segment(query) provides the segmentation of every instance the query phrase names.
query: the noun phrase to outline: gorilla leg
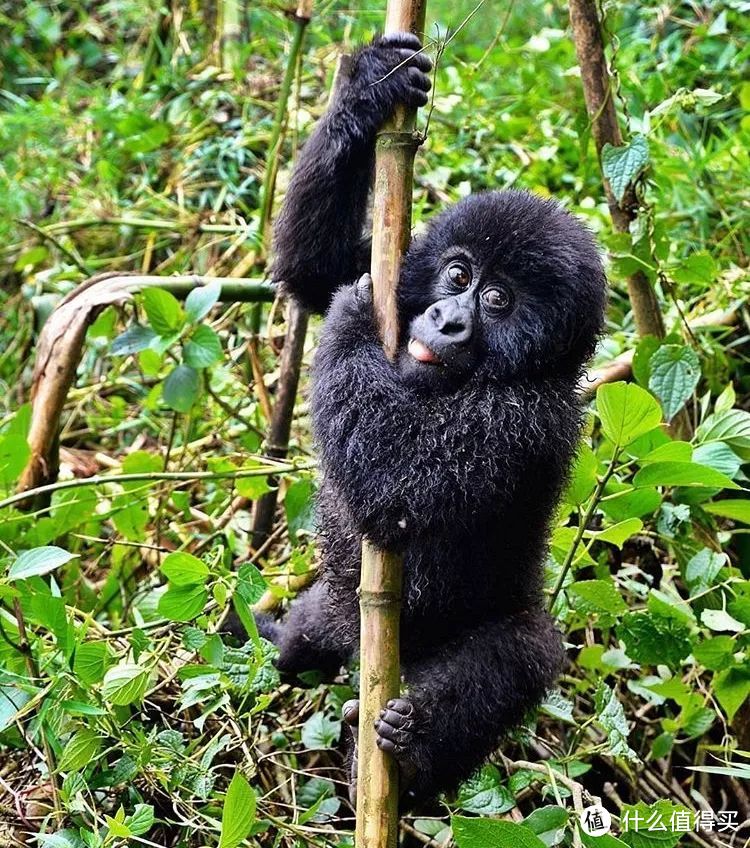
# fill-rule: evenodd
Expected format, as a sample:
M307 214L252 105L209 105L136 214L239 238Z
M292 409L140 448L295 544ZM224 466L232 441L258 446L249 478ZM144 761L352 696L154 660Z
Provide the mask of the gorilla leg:
M327 676L334 676L348 657L349 651L336 637L335 620L330 613L330 604L326 583L319 581L300 595L291 605L287 616L281 622L258 621L261 634L269 638L279 647L280 654L276 664L281 673L293 674L313 670L320 670Z
M498 621L487 622L442 645L433 655L407 665L404 671L408 689L407 694L386 703L375 726L378 746L395 757L399 763L402 779L403 804L408 805L416 800L433 797L441 791L454 788L471 774L496 748L504 732L523 721L526 713L540 701L559 673L563 656L560 636L547 613L540 610L512 615ZM352 705L347 704L350 719L355 713Z

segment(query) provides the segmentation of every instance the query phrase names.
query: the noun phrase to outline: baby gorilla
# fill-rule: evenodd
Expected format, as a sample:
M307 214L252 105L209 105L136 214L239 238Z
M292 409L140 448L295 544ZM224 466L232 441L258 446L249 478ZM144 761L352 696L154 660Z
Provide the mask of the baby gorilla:
M276 229L274 275L299 302L327 314L314 366L311 414L323 472L317 505L322 563L318 582L296 600L282 622L261 621L261 630L279 644L279 669L292 674L315 668L333 673L357 651L359 633L358 588L362 538L404 554L401 660L405 685L403 696L385 705L375 729L380 747L397 757L408 802L454 788L493 752L506 731L523 720L553 683L563 662L561 639L544 607L542 577L550 524L579 436L582 414L575 387L583 365L593 350L604 319L605 281L598 252L589 233L555 202L517 191L483 193L468 198L439 215L411 245L403 261L399 292L401 346L394 363L384 356L373 317L367 243L363 235L376 132L398 103L425 104L430 64L414 35L401 34L378 39L354 56L329 108L300 155ZM357 702L345 708L345 720L356 724Z

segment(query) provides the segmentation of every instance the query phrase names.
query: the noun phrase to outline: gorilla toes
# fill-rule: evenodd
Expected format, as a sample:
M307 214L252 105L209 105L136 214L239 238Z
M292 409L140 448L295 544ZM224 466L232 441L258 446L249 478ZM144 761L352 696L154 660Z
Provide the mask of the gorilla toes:
M380 749L395 756L399 761L408 759L413 736L414 718L414 708L412 702L406 699L398 698L388 702L385 709L381 710L380 717L374 724L377 735L377 744Z

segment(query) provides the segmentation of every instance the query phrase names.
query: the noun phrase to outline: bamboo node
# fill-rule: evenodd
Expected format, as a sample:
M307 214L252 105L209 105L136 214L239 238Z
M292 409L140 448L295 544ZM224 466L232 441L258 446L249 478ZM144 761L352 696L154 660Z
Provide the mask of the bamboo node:
M419 134L411 131L382 131L377 134L376 141L377 148L382 149L404 148L416 150L419 145Z
M357 593L361 603L371 607L386 607L395 603L399 603L401 599L401 593L393 591L376 591L364 590L360 588Z

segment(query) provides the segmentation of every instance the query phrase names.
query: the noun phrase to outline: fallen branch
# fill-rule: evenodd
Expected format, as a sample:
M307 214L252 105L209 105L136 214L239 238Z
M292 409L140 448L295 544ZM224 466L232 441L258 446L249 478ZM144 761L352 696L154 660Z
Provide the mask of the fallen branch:
M184 297L197 286L218 280L222 284L221 301L271 301L275 295L272 287L252 279L211 279L194 275L170 277L129 275L116 273L95 276L84 282L65 297L46 321L38 339L31 389L32 414L28 441L31 453L18 485L19 492L26 492L52 482L57 478L59 467L58 439L60 420L68 392L74 382L88 328L105 307L126 302L145 287L158 286Z

